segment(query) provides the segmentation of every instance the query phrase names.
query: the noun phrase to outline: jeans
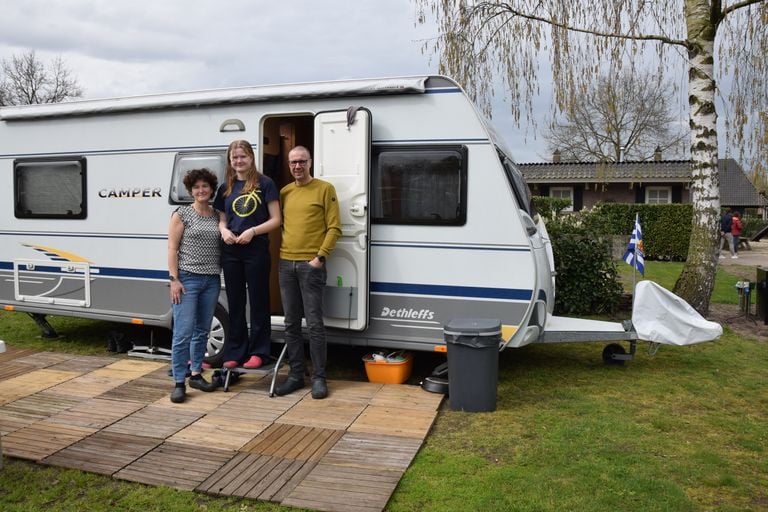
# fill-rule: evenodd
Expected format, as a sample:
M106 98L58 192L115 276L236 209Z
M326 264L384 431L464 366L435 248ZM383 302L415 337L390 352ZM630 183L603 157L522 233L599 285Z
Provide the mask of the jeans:
M268 245L256 240L246 245L224 245L222 249L221 262L225 281L229 312L230 327L227 341L223 348L223 361L245 362L253 355L258 355L263 359L270 355L271 347L270 287L269 282L271 263ZM246 304L248 304L249 318L246 318Z
M302 315L306 320L309 337L309 346L313 369L313 379L324 378L327 359L327 348L323 318L322 300L327 274L325 266L315 269L306 261L291 261L281 259L279 263L279 281L284 312L287 353L290 365L290 376L302 379L305 371L304 350L301 323Z
M722 251L723 239L727 245L729 252L733 255L735 254L734 250L733 241L733 237L731 231L726 233L721 233L721 236L719 244L718 254L719 256Z
M172 304L173 320L172 349L172 365L174 381L178 383L184 383L188 361L190 361L190 370L195 373L200 373L201 371L212 320L221 288L219 275L206 275L180 271L179 280L185 289L179 304Z

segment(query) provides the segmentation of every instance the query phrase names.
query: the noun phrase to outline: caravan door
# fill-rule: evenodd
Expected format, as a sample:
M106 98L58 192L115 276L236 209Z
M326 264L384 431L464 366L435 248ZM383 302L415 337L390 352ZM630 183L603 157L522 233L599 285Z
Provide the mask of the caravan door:
M315 177L331 182L335 187L339 202L342 232L335 249L326 262L327 280L324 295L324 321L326 326L361 331L367 327L368 312L369 254L369 229L368 192L371 133L371 116L368 110L351 108L350 110L322 112L315 116L314 127L314 150L313 165Z

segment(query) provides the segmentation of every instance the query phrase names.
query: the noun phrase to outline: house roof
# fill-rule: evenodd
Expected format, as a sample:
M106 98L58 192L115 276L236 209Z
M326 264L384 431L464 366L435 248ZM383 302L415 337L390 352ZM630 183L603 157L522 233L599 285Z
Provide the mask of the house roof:
M612 163L588 162L539 163L517 164L529 184L545 184L560 185L580 183L680 183L689 184L691 173L690 160L666 160ZM721 204L731 206L763 206L767 203L749 180L738 163L732 159L722 159L718 161L720 184Z

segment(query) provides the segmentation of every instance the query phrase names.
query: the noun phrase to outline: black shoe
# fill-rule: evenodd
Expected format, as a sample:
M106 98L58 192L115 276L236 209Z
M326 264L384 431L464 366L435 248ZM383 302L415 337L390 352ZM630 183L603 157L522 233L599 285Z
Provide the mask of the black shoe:
M299 378L290 376L281 384L275 388L275 394L278 396L284 396L289 394L304 387L304 382L303 378Z
M186 388L183 384L175 386L171 394L170 399L173 403L181 403L185 401L186 395Z
M313 399L325 399L328 395L328 390L326 380L323 378L316 378L312 380L312 385L311 394Z
M213 382L209 382L204 379L201 375L198 375L190 377L189 382L189 387L205 392L213 392L218 386Z

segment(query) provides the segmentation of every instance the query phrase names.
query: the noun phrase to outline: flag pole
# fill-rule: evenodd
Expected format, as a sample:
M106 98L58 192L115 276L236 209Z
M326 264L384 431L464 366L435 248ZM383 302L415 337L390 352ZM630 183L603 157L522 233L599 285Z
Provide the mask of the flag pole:
M635 244L634 252L633 265L632 299L631 310L634 311L634 307L636 291L636 278L638 262L638 258L637 251L638 251L637 244ZM635 225L633 227L633 233L634 233L639 222L639 215L640 214L636 213Z

